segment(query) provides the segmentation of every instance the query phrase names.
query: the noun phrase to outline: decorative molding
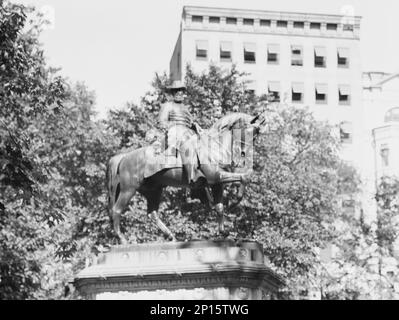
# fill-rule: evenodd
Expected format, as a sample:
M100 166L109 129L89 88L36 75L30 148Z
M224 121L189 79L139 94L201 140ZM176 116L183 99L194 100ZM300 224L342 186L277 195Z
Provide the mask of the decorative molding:
M239 299L245 299L261 295L248 292L268 292L274 295L285 282L280 277L264 264L263 249L259 244L251 242L237 244L232 242L220 241L159 244L150 244L113 247L111 251L98 258L96 264L80 272L74 280L74 285L82 295L89 297L108 292L128 292L132 293L149 292L160 290L174 291L179 290L195 290L199 288L209 290L219 288L227 289L232 292L242 287Z
M356 34L350 35L335 33L337 34L314 33L310 33L311 29L304 29L305 32L299 32L294 29L289 32L291 33L283 32L279 31L279 28L273 26L273 20L271 27L258 27L251 30L245 30L245 28L235 29L237 30L232 29L220 28L222 29L210 28L204 29L197 26L187 26L183 27L183 31L202 31L206 30L207 32L230 33L254 34L261 35L270 35L303 37L335 39L354 40L360 40L360 36Z

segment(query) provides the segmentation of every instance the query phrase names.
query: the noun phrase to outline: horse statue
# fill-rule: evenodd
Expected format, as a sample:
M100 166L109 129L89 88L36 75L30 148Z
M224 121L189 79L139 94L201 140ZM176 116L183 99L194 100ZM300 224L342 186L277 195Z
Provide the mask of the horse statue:
M265 123L265 118L263 114L253 116L243 113L232 113L221 118L210 128L202 133L199 138L196 134L183 143L183 149L186 144L195 145L196 155L196 174L195 185L188 185L187 179L183 179L185 172L181 160L177 155L176 151L167 149L161 153L152 145L115 155L109 161L107 168L108 207L110 216L115 232L122 244L126 244L127 240L120 230L120 216L126 209L133 195L138 192L146 198L148 215L169 239L175 241L175 237L166 225L160 219L157 212L159 208L162 191L166 186L190 188L203 196L200 202L212 204L219 216L219 232L224 234L223 184L240 182L238 200L232 206L236 206L243 196L245 184L249 183L249 178L252 171L252 152L254 142Z

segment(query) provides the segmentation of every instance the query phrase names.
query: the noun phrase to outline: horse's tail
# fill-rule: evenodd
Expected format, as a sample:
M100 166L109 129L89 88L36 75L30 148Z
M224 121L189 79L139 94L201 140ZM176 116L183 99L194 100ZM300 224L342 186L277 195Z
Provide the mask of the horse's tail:
M110 165L110 159L106 167L106 186L108 203L108 214L110 213L111 209L111 204L112 206L111 199L112 183L112 179Z
M123 157L123 155L116 155L111 158L108 163L106 170L106 185L108 196L108 213L112 220L112 209L119 195L120 190L118 190L119 180L118 166Z

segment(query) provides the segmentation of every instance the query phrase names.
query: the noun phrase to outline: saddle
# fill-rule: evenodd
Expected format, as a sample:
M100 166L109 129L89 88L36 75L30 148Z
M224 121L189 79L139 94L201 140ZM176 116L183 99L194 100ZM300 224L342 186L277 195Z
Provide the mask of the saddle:
M183 168L183 163L178 151L172 146L163 151L160 142L154 142L148 147L147 147L145 152L146 162L144 172L144 178L147 178L157 173L162 170L166 169ZM198 169L200 164L197 156L195 156L196 162L194 165L195 170L194 175L197 179L203 175ZM183 145L189 144L193 145L197 137L194 135L187 140ZM195 152L198 153L198 150Z

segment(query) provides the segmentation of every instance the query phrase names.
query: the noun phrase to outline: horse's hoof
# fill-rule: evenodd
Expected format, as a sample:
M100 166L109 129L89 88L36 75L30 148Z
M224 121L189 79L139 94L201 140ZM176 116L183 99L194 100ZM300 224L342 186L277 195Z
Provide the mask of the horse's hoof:
M222 230L224 231L220 231L220 236L225 239L226 238L229 236L230 232L226 230Z

